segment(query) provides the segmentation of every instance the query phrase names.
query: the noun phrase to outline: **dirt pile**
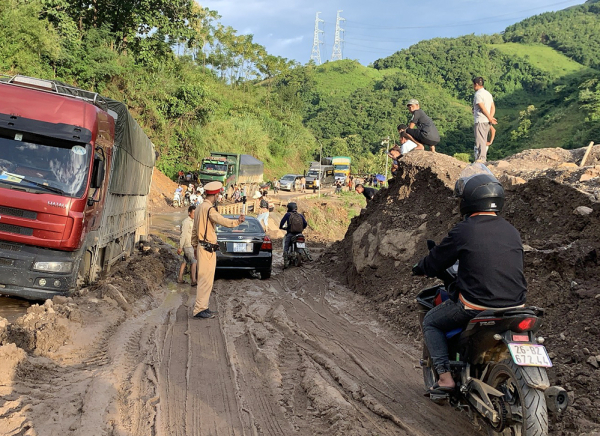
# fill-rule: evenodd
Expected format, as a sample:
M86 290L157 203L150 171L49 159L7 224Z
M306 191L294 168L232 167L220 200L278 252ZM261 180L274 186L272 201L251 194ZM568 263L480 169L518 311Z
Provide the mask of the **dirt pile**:
M155 168L153 173L149 196L149 204L150 210L154 212L163 210L171 206L174 193L178 185L157 169Z
M572 408L562 420L552 424L553 434L575 434L600 428L600 364L600 268L598 264L600 245L600 205L595 194L598 177L581 181L583 174L595 172L600 155L600 146L594 148L587 160L588 166L580 168L574 163L580 161L585 150L531 150L489 165L499 178L510 185L502 215L520 231L525 248L525 271L528 284L528 304L547 308L542 332L555 366L550 371L551 381L566 388L574 400ZM413 152L403 159L399 172L388 188L380 192L359 217L353 219L344 240L336 244L322 259L324 269L335 272L358 292L367 296L382 315L411 339L419 342L421 337L417 321L415 295L421 289L432 284L431 280L411 277L411 266L427 253L426 239L440 241L460 218L457 203L450 199L455 180L465 164L447 156L422 152Z

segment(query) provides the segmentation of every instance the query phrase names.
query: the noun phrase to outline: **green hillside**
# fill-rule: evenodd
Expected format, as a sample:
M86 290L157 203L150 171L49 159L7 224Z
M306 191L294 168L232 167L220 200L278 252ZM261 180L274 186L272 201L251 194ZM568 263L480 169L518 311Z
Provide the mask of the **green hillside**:
M590 69L548 46L541 44L531 44L509 43L491 44L490 49L496 49L513 58L517 58L526 59L531 65L540 70L547 73L553 78L559 78L584 72Z

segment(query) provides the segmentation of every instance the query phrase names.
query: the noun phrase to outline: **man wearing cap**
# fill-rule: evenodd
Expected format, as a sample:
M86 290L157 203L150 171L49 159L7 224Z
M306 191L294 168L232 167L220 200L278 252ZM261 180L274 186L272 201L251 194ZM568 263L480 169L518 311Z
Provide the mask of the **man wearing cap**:
M235 228L246 220L243 214L236 220L223 217L216 209L216 197L222 189L222 182L213 181L204 186L206 198L196 211L192 233L192 241L198 261L197 293L193 312L195 318L213 318L216 312L210 311L208 307L210 296L213 286L218 246L215 228L217 224L226 227Z
M407 103L407 107L412 114L413 115L409 123L409 127L405 131L415 143L422 144L430 146L432 152L435 152L435 146L440 142L440 135L432 119L421 109L418 100L414 99L410 99Z

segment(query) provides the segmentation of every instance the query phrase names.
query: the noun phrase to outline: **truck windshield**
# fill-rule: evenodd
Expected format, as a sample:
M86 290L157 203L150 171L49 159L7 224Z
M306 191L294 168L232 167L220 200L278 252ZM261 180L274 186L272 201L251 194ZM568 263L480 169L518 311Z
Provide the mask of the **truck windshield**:
M335 165L335 170L347 170L349 169L349 165Z
M312 177L319 177L319 172L317 171L309 171L307 174L307 176Z
M203 170L212 171L219 171L226 172L227 170L227 166L226 164L208 163L204 163L203 168Z
M47 191L78 198L84 194L87 182L89 165L91 158L91 144L84 145L66 142L59 145L55 142L51 145L0 138L0 183L20 186L39 191ZM10 160L2 158L10 156Z

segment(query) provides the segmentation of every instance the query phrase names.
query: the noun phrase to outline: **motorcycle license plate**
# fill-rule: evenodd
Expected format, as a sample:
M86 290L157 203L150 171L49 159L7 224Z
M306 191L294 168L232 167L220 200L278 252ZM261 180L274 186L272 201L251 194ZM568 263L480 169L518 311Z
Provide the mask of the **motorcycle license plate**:
M306 243L296 243L297 248L300 248L304 249L306 245L304 244Z
M233 243L233 252L242 252L240 253L252 252L252 245L254 244L248 243Z
M542 345L515 343L509 343L508 346L513 360L517 365L522 366L552 367L552 363L544 346Z

